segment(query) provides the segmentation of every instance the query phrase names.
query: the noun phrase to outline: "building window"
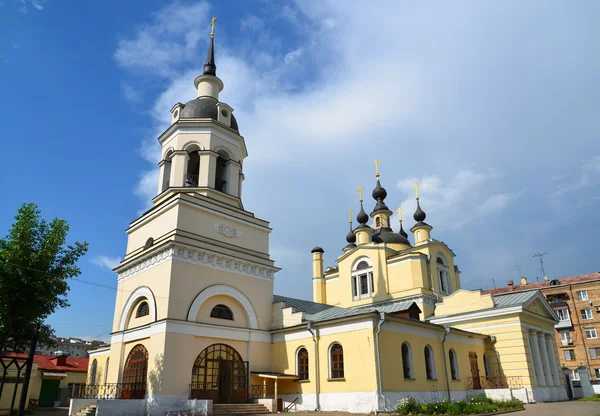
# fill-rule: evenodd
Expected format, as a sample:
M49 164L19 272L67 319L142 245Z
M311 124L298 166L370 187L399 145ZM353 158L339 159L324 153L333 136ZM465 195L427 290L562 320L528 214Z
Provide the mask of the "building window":
M376 225L376 229L377 228L381 227L381 221L380 217L376 217L375 221Z
M221 304L218 304L211 310L210 317L215 318L230 320L234 320L233 314L230 308L225 305Z
M123 373L123 383L127 389L127 398L132 399L144 399L146 392L147 369L148 359L148 353L145 347L138 343L130 352L126 361Z
M574 349L564 350L565 360L568 361L573 361L576 359Z
M438 277L439 291L444 294L448 294L451 293L450 280L450 276L448 264L444 256L439 254L436 260L437 271Z
M587 340L588 339L596 339L597 337L597 333L596 328L585 328L585 332Z
M85 384L81 383L68 383L68 394L69 394L68 398L80 398L81 396L84 392Z
M95 358L92 363L90 371L89 383L90 385L94 385L98 384L96 382L97 364L97 360Z
M342 346L338 343L334 343L330 348L330 379L344 379L344 363L343 350Z
M138 307L136 313L136 318L138 318L149 315L149 306L147 302L145 301L143 301Z
M491 376L491 372L489 364L489 360L486 354L483 355L484 367L485 376L489 377Z
M412 362L412 357L410 345L406 342L404 342L401 347L402 358L403 372L405 379L412 379L414 378Z
M297 375L299 376L299 380L303 381L304 380L309 380L309 371L308 356L308 352L306 348L303 347L298 350L297 355Z
M452 348L449 351L449 358L451 370L451 376L452 380L459 380L458 370L458 366L457 357L455 352Z
M428 345L424 348L424 354L426 371L426 375L428 380L432 380L436 379L435 370L435 365L432 347Z
M576 296L578 301L588 300L588 295L587 290L583 290L581 291L576 291Z
M589 349L590 353L590 357L593 359L600 358L600 348L591 348Z
M566 321L570 320L569 310L567 309L557 309L556 312L558 316L560 321Z
M107 380L109 365L109 358L107 358L106 361L105 367L104 380L104 384L108 383L107 382Z
M566 345L568 345L572 343L572 339L571 336L570 331L566 330L568 331L560 331L561 341L563 346Z
M355 266L352 272L352 287L353 299L356 300L370 298L374 296L374 287L372 266L367 260L362 260Z
M600 379L600 368L596 368L594 369L595 377L598 379Z
M580 380L580 376L578 371L576 370L571 370L571 380Z
M583 320L588 320L593 319L592 312L592 310L588 308L589 309L583 309L580 311Z

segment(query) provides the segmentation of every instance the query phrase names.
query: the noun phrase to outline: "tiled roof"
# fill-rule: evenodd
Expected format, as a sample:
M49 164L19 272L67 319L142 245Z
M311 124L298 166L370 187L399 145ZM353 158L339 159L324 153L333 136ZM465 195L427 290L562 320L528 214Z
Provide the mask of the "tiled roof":
M344 308L298 299L275 295L274 294L273 303L281 302L285 303L287 307L292 307L295 312L304 312L303 322L311 321L316 322L362 315L377 312L383 312L390 313L408 310L414 302L410 301L397 302L388 302L379 304L362 306L358 307Z
M88 371L89 358L77 358L40 355L34 355L34 362L38 364L38 370L57 371L86 372ZM14 356L27 357L27 354L10 354ZM59 359L64 358L65 358L64 364L59 364Z
M582 283L596 280L600 281L600 272L594 273L584 275L580 275L556 279L546 280L539 282L532 282L525 285L517 285L509 286L493 289L484 290L483 293L488 294L499 294L511 292L531 290L534 289L543 289L551 286L550 283L553 280L559 280L560 285Z

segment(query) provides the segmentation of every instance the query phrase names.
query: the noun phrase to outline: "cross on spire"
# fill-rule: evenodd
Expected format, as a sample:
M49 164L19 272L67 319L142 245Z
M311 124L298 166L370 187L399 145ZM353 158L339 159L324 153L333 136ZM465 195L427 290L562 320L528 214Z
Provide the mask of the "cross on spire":
M347 213L349 216L349 221L351 225L353 221L352 215L354 211L353 209L349 209Z
M214 38L214 34L215 22L217 21L217 17L213 17L210 24L211 28L211 38Z
M417 183L415 183L413 187L411 188L415 190L416 198L418 201L419 199L419 188L422 186Z
M399 217L399 221L402 222L403 218L402 213L404 210L402 207L400 207L395 211L397 212Z
M376 178L379 178L380 174L379 173L379 166L380 162L379 160L375 160L373 164L374 167L375 165L376 171Z
M365 188L361 186L360 185L357 191L358 193L359 191L359 200L362 204L363 200L363 193L362 193Z

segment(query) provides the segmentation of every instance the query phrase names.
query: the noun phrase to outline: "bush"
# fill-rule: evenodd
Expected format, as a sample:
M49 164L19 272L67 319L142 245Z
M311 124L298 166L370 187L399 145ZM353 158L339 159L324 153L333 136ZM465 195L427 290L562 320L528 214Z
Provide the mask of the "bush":
M483 395L472 397L469 401L460 401L452 402L445 399L442 402L422 403L411 397L402 400L398 403L397 410L400 415L452 415L475 414L493 413L499 410L520 409L524 407L522 403L515 399L508 401L496 401Z
M412 397L408 397L408 398L402 400L398 402L397 408L397 412L401 415L407 415L416 413L419 408L419 404L417 400L416 399Z

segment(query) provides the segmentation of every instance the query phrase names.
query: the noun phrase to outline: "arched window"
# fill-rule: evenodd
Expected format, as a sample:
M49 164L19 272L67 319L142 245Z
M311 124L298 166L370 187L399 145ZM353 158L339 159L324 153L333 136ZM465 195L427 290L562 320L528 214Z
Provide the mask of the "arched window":
M97 360L95 358L92 363L90 371L89 384L92 385L96 385L97 364Z
M187 149L188 155L187 166L185 180L185 187L197 187L198 185L199 174L200 162L200 157L198 149L196 145L191 146L193 147Z
M344 363L343 350L342 346L338 343L333 343L330 348L330 379L344 379Z
M361 260L353 267L351 283L352 281L352 291L353 299L356 300L370 298L374 296L374 286L372 264L367 260Z
M227 152L221 149L218 153L216 170L215 181L215 188L216 190L224 193L227 192L227 162L231 159Z
M381 227L381 219L380 217L376 217L375 222L375 224L376 228L377 228Z
M448 294L451 293L450 280L450 276L448 264L445 258L440 254L439 254L436 260L437 271L438 277L439 291L444 294Z
M149 306L147 302L146 301L142 301L144 302L141 302L136 311L136 318L138 318L149 315Z
M414 379L414 375L412 361L412 357L410 345L406 342L404 342L401 347L402 359L403 370L403 374L405 379Z
M109 358L106 359L105 367L104 380L104 384L108 383L107 382L107 380L109 365Z
M459 380L458 366L457 357L455 352L453 349L449 349L449 359L451 371L451 376L452 380Z
M432 380L436 379L435 369L435 365L432 347L428 345L424 347L424 354L426 371L426 375L428 380Z
M121 398L136 399L144 399L146 391L147 369L148 354L146 349L142 344L137 344L130 352L126 361L123 373L123 382L121 394Z
M300 380L309 380L309 372L308 353L307 348L301 347L297 353L297 374Z
M163 162L162 170L163 168L163 178L161 186L161 191L164 191L168 189L170 185L171 167L173 153L174 152L170 151L165 155Z
M218 304L211 310L210 317L215 318L231 320L234 320L233 314L230 308L225 305L221 304Z

